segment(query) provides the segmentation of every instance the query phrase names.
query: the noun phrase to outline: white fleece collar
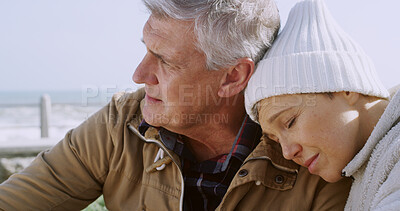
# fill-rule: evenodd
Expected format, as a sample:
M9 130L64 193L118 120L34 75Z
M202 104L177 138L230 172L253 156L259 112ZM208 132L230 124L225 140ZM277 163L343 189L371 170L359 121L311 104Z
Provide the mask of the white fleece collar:
M368 161L374 149L380 140L381 140L400 118L400 89L392 98L389 103L383 114L380 118L378 122L364 146L360 151L347 165L342 171L342 174L347 177L350 177Z

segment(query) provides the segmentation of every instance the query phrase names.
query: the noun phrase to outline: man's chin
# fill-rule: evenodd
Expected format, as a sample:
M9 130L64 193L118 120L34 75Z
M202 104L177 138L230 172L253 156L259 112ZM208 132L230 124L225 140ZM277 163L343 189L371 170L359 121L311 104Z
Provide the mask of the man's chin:
M145 107L142 111L143 119L149 124L155 127L160 127L165 126L169 124L169 119L166 115L162 113L157 113L151 112L148 110L153 110Z

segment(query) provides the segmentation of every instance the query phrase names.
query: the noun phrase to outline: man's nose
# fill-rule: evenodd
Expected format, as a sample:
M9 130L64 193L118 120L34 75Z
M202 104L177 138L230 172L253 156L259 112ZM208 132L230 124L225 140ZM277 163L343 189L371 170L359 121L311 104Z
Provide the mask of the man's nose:
M292 160L300 155L300 154L302 150L302 146L296 143L292 143L289 141L282 141L280 138L281 148L282 146L282 151L284 158L288 160Z
M149 56L148 53L143 59L136 69L132 77L132 79L135 83L140 84L145 83L143 84L150 85L154 85L158 84L158 80L155 71L156 73L157 67L157 62L152 60Z

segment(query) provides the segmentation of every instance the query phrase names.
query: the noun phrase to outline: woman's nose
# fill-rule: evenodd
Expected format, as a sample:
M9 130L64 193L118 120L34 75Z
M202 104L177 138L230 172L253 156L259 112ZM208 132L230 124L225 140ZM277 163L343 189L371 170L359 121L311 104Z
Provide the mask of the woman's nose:
M285 159L290 160L292 160L298 157L300 154L302 150L302 146L296 143L292 143L289 141L282 141L280 138L280 143L282 148L282 152Z

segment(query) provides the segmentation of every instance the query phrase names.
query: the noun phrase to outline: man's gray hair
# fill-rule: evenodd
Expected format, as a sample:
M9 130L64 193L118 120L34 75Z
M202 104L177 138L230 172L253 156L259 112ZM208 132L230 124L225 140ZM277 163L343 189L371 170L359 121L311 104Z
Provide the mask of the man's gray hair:
M194 32L198 41L197 46L206 56L208 69L213 70L228 66L235 65L239 58L249 57L256 63L262 58L264 54L271 45L279 30L280 24L279 14L274 0L142 0L153 16L167 17L179 20L190 21L194 21Z

